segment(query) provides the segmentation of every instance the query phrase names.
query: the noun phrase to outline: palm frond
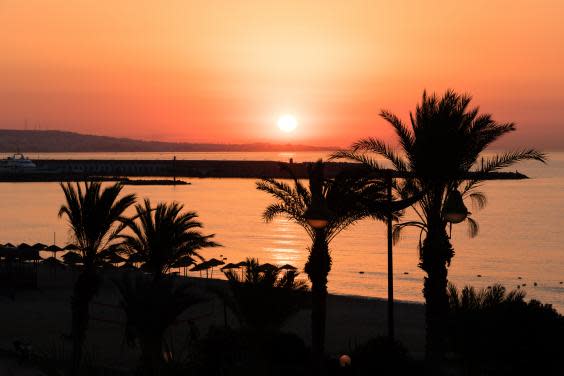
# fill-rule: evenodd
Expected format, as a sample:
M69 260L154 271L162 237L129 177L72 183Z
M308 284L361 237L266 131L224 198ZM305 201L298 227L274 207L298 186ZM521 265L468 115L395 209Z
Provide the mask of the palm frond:
M359 163L371 169L376 170L382 170L384 169L375 159L364 153L360 153L347 150L339 150L339 151L332 153L330 158L331 160L338 159L342 159L351 161Z
M470 216L466 218L468 232L468 236L471 238L475 237L478 235L479 231L479 226L477 222L471 217Z
M394 151L385 143L382 141L371 137L360 140L354 143L351 147L351 153L370 152L381 156L390 161L397 171L407 171L408 169L407 163Z
M380 114L381 117L391 124L400 140L400 144L408 157L412 154L415 142L413 135L408 129L402 121L397 116L390 112L386 110L382 110Z
M401 234L404 229L408 227L414 227L418 228L421 232L425 232L427 231L427 227L424 222L416 221L407 221L409 222L404 222L396 224L393 226L392 235L393 243L396 244L401 240Z
M484 208L487 204L487 199L486 195L482 192L475 191L471 193L467 196L471 199L472 205L472 206L478 210L480 210Z

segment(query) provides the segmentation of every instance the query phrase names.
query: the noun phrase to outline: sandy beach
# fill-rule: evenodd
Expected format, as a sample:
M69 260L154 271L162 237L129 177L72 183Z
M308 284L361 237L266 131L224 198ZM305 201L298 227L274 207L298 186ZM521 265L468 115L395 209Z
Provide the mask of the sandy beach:
M0 297L0 308L2 312L0 349L13 349L13 341L18 340L32 344L35 353L58 359L65 357L70 350L70 341L64 339L70 328L70 300L74 272L39 267L39 290L17 291L13 301L6 291ZM128 368L137 362L139 351L127 346L123 337L125 317L118 305L120 296L110 280L118 276L117 272L106 272L100 292L91 306L91 319L87 343L88 358L90 362L112 368ZM348 296L330 295L328 301L327 334L326 342L327 352L331 354L348 353L353 346L372 337L386 333L386 300ZM424 308L422 304L399 302L395 306L396 330L397 338L406 345L414 357L422 356L424 349ZM203 336L211 326L222 326L226 325L223 303L210 292L210 300L185 312L171 331L178 343L182 342L189 330L187 320L192 320ZM309 310L304 310L290 319L283 329L297 334L309 345L310 333ZM189 278L196 288L205 292L207 286L226 286L225 281L200 278ZM227 325L238 326L235 317L227 311Z

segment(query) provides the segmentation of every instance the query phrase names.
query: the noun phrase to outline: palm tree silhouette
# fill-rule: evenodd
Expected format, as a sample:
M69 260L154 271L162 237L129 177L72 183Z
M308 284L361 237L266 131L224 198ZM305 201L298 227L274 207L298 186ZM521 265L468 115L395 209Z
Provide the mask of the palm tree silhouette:
M188 258L197 258L203 260L202 256L198 253L199 249L221 246L212 240L215 234L203 235L199 230L202 226L201 222L197 221L197 213L193 211L182 212L184 206L174 201L170 204L158 203L156 208L152 208L150 200L145 199L143 204L135 205L136 215L123 220L123 226L128 228L132 234L119 236L123 241L123 251L130 255L135 254L136 261L141 263L141 269L150 272L155 280L159 280L177 263Z
M97 268L104 264L104 259L118 240L120 228L119 223L124 218L124 211L135 202L136 198L133 194L126 195L119 198L122 189L121 185L117 184L104 188L97 182L84 182L84 189L81 184L61 183L61 187L65 196L66 203L62 205L58 213L58 217L66 217L73 239L73 243L77 246L82 265L78 278L74 285L71 301L72 319L71 333L73 342L72 369L72 374L78 374L89 320L89 304L99 287L99 279Z
M283 325L286 320L303 308L304 304L304 294L308 289L305 281L297 279L299 273L294 270L283 271L276 267L265 267L259 263L258 259L248 258L245 262L245 272L241 275L238 271L231 269L223 271L230 285L231 296L223 294L225 301L232 310L241 324L246 327L260 333L276 331Z
M197 251L204 248L221 246L211 239L214 235L203 235L199 230L202 226L201 222L196 221L197 215L194 211L183 211L183 205L176 202L157 204L156 208L152 208L150 200L145 198L144 203L135 206L136 214L131 218L124 219L122 227L130 230L132 234L121 235L123 252L135 256L135 260L141 263L141 269L151 274L150 280L138 275L133 278L125 277L115 282L122 296L121 304L127 316L126 336L130 343L139 342L141 348L142 371L148 375L159 375L164 364L163 351L163 340L165 332L174 322L180 314L190 307L204 300L191 286L177 281L165 274L180 261L195 257L203 259Z
M124 311L126 316L125 338L131 347L138 343L141 350L140 365L139 373L149 376L163 375L163 367L165 363L163 344L166 330L177 320L178 316L191 307L206 300L203 295L197 292L192 285L179 281L168 276L155 280L139 274L134 274L114 281L121 295L120 304Z
M426 272L423 291L426 303L427 356L438 360L444 352L445 324L448 311L447 281L448 267L454 254L446 229L447 225L443 211L449 195L460 190L463 197L468 197L479 209L487 203L485 195L477 190L486 175L523 160L534 160L545 162L545 155L532 149L504 153L479 159L485 149L502 136L515 130L514 123L496 123L489 114L479 114L479 108L468 108L472 97L449 90L440 98L423 92L421 104L416 107L415 114L410 113L410 127L406 126L397 116L387 111L382 111L380 116L393 126L402 150L398 152L381 140L372 137L359 140L348 150L338 151L332 157L359 162L374 172L383 169L370 154L375 154L387 160L400 175L411 175L402 183L395 184L397 191L403 198L414 190L423 192L423 196L413 208L418 219L396 225L394 236L398 240L402 228L413 225L421 230L420 259L419 267ZM470 216L467 220L470 236L477 236L478 224ZM475 173L470 180L469 173Z
M293 187L284 182L271 179L263 179L257 183L257 189L268 193L275 198L276 202L268 206L263 213L263 218L268 222L272 221L276 216L282 216L302 226L312 241L307 261L304 270L311 282L312 302L311 324L312 328L312 349L315 367L318 373L322 366L324 348L326 313L327 283L332 261L329 251L329 244L340 232L356 222L365 218L370 217L384 221L387 217L389 207L381 204L386 200L386 187L384 181L377 179L357 179L355 174L339 174L335 179L327 180L323 178L323 162L320 160L309 167L309 189L292 174L291 170L287 169L293 178ZM315 199L320 199L325 203L330 214L326 226L322 228L313 228L308 221L306 213Z

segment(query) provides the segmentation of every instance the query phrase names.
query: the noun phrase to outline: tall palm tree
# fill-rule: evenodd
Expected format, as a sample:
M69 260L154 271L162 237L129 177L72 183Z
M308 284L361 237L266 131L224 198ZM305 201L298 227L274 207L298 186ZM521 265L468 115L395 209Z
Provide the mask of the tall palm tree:
M509 152L479 159L487 147L502 136L515 130L514 123L496 123L489 114L480 114L478 108L468 108L472 97L449 90L441 98L423 93L421 104L416 107L415 114L411 113L409 127L393 113L384 110L380 114L394 129L402 149L398 152L381 140L372 137L359 140L348 150L336 152L333 157L359 162L375 172L383 169L371 155L377 155L387 160L398 173L412 177L396 185L400 195L405 196L414 189L424 193L422 198L413 208L418 219L397 225L394 233L397 239L403 227L414 226L421 230L420 259L419 267L426 272L423 291L426 303L427 355L438 360L444 352L445 324L448 311L447 278L448 270L454 251L446 230L447 222L443 214L445 205L450 195L459 191L479 207L486 205L486 198L483 193L477 190L486 175L525 160L545 161L545 155L533 149ZM470 216L467 220L471 236L475 236L479 230L477 224ZM472 178L468 180L469 173L475 173Z
M121 227L119 223L124 217L124 213L136 200L135 195L131 194L119 197L122 189L121 184L116 184L103 188L99 182L85 182L83 187L80 183L61 183L61 187L65 196L66 203L62 205L58 213L58 217L66 217L73 238L73 242L77 247L81 258L82 268L73 289L73 295L71 299L73 352L72 359L72 374L77 374L79 369L89 320L89 304L99 287L99 277L97 273L97 267L101 265L109 249L116 244Z
M329 243L344 229L362 219L370 217L380 220L386 220L388 211L386 205L378 205L386 200L386 187L383 181L376 179L365 179L359 180L348 174L340 174L335 179L327 180L323 178L323 164L321 160L309 167L309 189L293 175L293 187L285 182L269 179L263 179L257 183L257 189L268 193L275 198L276 202L268 206L263 213L263 217L268 223L278 216L282 216L302 226L312 241L307 261L304 269L311 283L312 303L311 323L312 329L312 347L315 367L318 373L322 366L324 348L326 313L327 283L332 261L329 251ZM322 228L314 228L308 221L306 212L316 200L326 204L329 214L326 226Z
M154 280L159 280L178 262L188 257L204 258L197 252L201 249L220 246L219 244L211 240L215 235L203 235L199 230L202 226L201 222L197 221L197 213L193 211L182 212L184 206L176 202L168 203L158 203L156 208L152 208L150 200L145 198L144 203L135 205L136 214L134 217L123 220L124 227L128 228L132 234L122 235L124 249L127 254L136 254L136 260L141 263L141 268L149 272L153 275Z

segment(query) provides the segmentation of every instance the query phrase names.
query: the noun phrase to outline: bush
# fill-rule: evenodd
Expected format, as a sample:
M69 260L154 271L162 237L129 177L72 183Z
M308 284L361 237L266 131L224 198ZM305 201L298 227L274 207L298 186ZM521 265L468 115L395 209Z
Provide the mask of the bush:
M393 375L422 374L417 369L415 362L411 359L406 348L399 341L390 341L387 337L381 336L372 339L356 347L350 354L351 360L351 367L341 368L337 360L333 363L333 367L330 368L330 374L335 375Z
M285 375L290 373L297 376L306 374L306 368L309 364L309 352L301 339L294 334L273 332L267 335L247 330L237 330L226 328L212 328L206 337L195 344L192 364L190 368L195 375L258 375Z
M492 375L519 374L564 374L561 358L564 351L562 340L564 336L564 317L550 306L535 300L525 301L525 291L517 290L507 293L503 286L497 285L478 291L471 287L465 287L460 293L452 284L449 288L450 309L449 328L449 341L452 351L461 358L468 372L485 373Z

